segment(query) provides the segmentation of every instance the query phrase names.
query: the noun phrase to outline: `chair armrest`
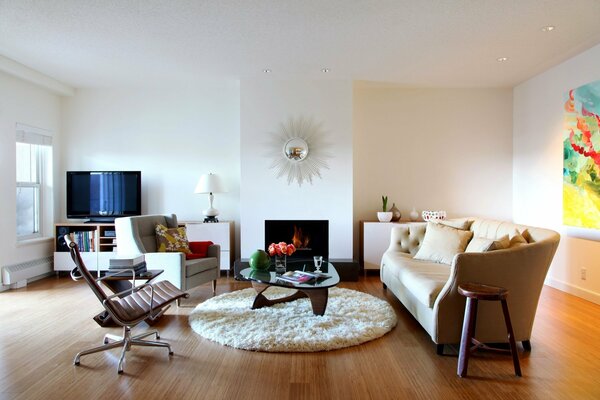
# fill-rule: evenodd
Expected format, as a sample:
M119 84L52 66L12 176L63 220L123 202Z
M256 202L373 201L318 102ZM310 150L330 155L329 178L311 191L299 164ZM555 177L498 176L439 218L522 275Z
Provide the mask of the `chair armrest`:
M131 273L132 277L132 280L136 281L135 280L135 271L133 268L129 269L124 268L112 273L108 273L100 277L95 279L96 283L104 280L110 278L117 276L122 276L123 273Z
M219 270L221 265L220 261L221 253L220 249L220 245L216 244L214 244L208 247L207 257L215 257L217 260L217 267Z
M160 280L166 280L171 282L176 286L181 289L185 287L184 283L185 277L185 254L180 252L157 252L153 253L146 253L145 256L146 264L148 269L160 269L164 271L160 276Z
M135 282L135 271L132 267L131 269L122 269L118 271L112 273L108 273L103 276L99 277L95 279L96 282L100 282L109 278L111 278L117 276L122 276L123 273L128 274L126 273L131 273L132 277L131 279L132 281L132 287L131 289L127 289L124 291L120 292L120 294L130 290L132 294L133 292L133 288L135 288L136 287Z
M219 258L220 256L220 245L216 244L215 244L208 246L207 257L214 257Z

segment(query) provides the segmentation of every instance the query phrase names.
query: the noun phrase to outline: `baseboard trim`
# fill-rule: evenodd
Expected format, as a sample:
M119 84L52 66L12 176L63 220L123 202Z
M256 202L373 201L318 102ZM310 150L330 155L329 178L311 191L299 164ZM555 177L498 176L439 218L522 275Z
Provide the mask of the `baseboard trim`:
M560 280L554 278L550 278L547 283L550 286L557 289L576 296L600 305L600 293L595 292Z

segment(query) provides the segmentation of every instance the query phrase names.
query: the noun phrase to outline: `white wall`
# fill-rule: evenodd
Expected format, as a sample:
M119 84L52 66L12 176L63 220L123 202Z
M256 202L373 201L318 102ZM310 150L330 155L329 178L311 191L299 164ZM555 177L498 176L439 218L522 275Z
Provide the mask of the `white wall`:
M193 193L199 178L203 173L214 172L222 177L229 192L215 194L214 206L220 211L220 220L233 220L239 230L239 83L217 82L198 87L159 89L92 89L78 90L75 96L65 99L63 115L64 133L64 146L58 190L61 195L60 219L65 221L65 170L142 170L142 210L144 214L161 213L176 213L179 220L203 220L202 210L208 207L207 195Z
M15 123L21 123L51 131L54 137L54 155L55 165L60 153L58 151L60 124L60 97L38 86L0 72L0 171L0 220L2 224L0 231L0 268L7 265L38 259L51 255L53 247L53 241L49 239L30 242L26 244L16 244L16 197L15 132ZM55 209L54 204L50 204L48 209L45 209L43 230L46 236L53 237L53 220Z
M562 173L563 161L562 132L564 113L564 104L568 91L587 83L600 79L600 45L595 47L521 84L514 89L514 216L516 222L552 228L562 233L561 243L549 273L548 284L600 304L600 242L571 237L570 231L562 227ZM580 280L580 271L583 267L587 268L587 280ZM595 237L600 237L596 231Z
M241 256L248 257L255 249L264 248L264 219L329 219L330 258L352 258L352 168L352 83L347 81L241 81L241 181L240 194L241 206ZM304 184L300 187L295 183L288 185L284 178L277 179L273 170L268 167L280 150L274 149L270 155L272 133L278 129L279 124L291 117L297 118L301 116L322 123L326 133L324 140L332 144L333 158L328 159L330 168L322 170L322 180L317 178L313 184Z
M356 224L361 220L376 220L376 212L381 210L381 195L387 195L390 208L394 202L402 213L402 219L408 219L413 205L418 210L446 210L449 217L478 216L512 220L512 91L508 89L411 89L360 82L354 86L354 217Z

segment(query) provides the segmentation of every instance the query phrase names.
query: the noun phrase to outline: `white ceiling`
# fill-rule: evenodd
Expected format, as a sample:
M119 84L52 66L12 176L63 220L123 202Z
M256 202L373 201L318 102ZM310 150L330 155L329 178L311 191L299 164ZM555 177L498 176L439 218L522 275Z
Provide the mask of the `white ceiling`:
M511 87L600 42L600 0L393 0L387 1L327 0L223 0L219 1L149 0L0 0L0 54L75 87L155 86L188 84L215 79L344 79L392 82L402 85L424 87ZM540 29L546 25L555 25L557 29L547 34ZM496 58L506 56L510 61L499 63ZM324 66L332 70L326 74L320 71ZM274 71L268 75L262 72L266 67Z

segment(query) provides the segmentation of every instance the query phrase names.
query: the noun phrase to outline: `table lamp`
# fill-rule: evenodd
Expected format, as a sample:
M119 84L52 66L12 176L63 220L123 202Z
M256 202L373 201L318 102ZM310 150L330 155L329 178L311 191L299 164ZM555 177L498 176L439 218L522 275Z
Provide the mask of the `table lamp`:
M203 211L203 213L206 217L203 222L218 222L218 219L215 217L219 214L218 210L213 207L213 200L214 198L213 193L225 192L224 187L219 177L212 173L207 174L203 174L200 179L195 189L194 193L209 193L209 208Z

